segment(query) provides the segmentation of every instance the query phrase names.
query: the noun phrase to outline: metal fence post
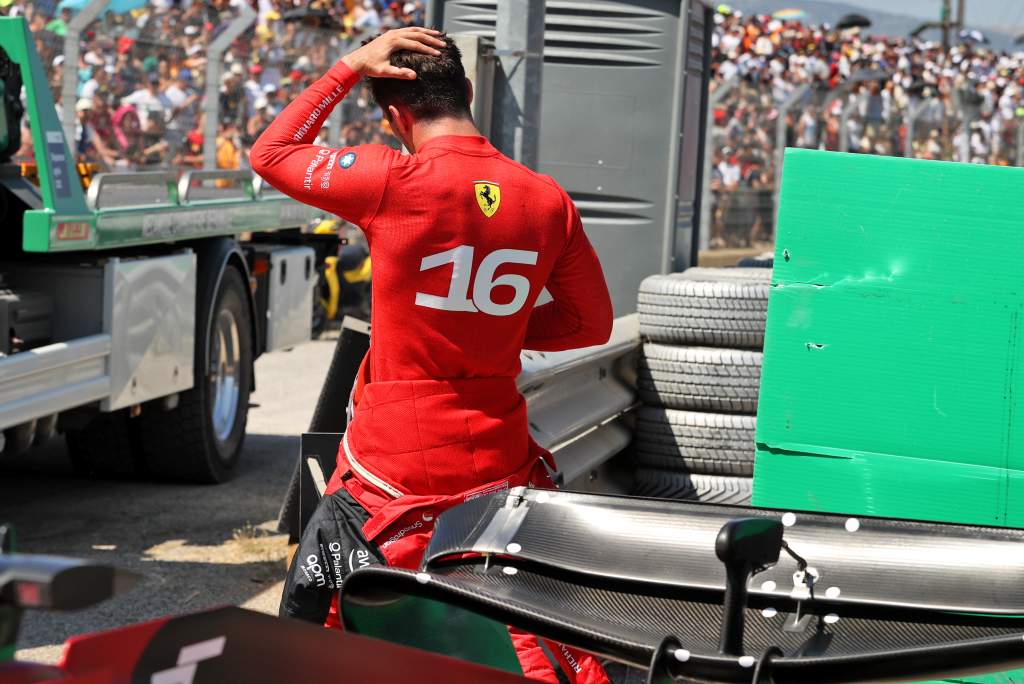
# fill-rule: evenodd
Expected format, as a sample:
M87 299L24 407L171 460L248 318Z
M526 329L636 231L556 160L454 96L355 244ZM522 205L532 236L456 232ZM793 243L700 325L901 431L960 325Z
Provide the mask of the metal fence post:
M780 106L776 124L775 157L775 184L773 192L773 207L774 215L778 216L779 193L780 195L782 169L786 139L786 117L789 111L800 101L804 98L811 88L810 84L805 83L796 88L783 102Z
M906 137L904 143L904 157L910 158L914 156L913 143L916 126L916 121L929 103L929 99L923 98L916 105L911 103L907 110L907 114Z
M328 136L328 142L329 146L336 148L342 145L341 131L346 121L344 106L339 102L332 112L328 120L330 124ZM347 42L343 40L336 56L335 62L339 61L349 50L351 46L361 39L361 35Z
M839 151L848 153L850 144L849 135L849 118L854 108L858 103L858 99L854 97L844 104L841 111L840 128Z
M971 159L970 132L970 127L977 109L966 106L964 99L963 92L959 90L954 93L953 101L954 105L954 109L961 123L961 134L959 154L961 162L969 163Z
M77 143L75 139L76 121L77 116L76 111L80 38L82 33L108 5L111 0L93 0L73 17L67 28L64 40L64 58L61 99L62 105L62 122L66 141L73 157L77 159Z
M1016 135L1016 166L1024 166L1024 123L1018 116Z
M204 169L216 169L216 140L219 122L218 118L219 106L219 91L222 68L221 58L233 41L254 23L258 14L246 4L240 4L238 16L225 27L207 49L206 80L203 109L205 115L203 149Z
M540 115L546 0L506 0L498 3L495 45L495 55L499 58L505 83L498 97L498 110L502 123L498 131L499 148L507 155L532 169L537 169L539 158Z
M708 116L706 117L705 148L703 157L701 211L699 235L699 250L705 250L709 248L710 238L710 228L712 217L712 209L710 180L712 173L712 165L713 149L715 144L712 133L714 127L713 110L738 84L738 78L735 76L723 82L710 94L708 101Z
M344 108L338 104L334 109L329 117L328 146L336 148L341 147L341 130L344 123ZM336 61L341 59L345 52L343 48L339 53Z

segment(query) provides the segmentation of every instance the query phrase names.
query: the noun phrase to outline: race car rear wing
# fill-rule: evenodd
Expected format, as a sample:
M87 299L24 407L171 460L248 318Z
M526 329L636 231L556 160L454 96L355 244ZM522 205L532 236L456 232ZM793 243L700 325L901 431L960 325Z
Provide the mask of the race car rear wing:
M499 667L500 637L486 648L474 648L470 635L497 634L492 625L510 625L651 672L649 681L789 682L920 681L1024 667L1024 600L1021 531L765 510L519 488L487 499L471 501L442 515L420 572L375 567L353 572L342 588L342 613L347 629L438 651L434 635L443 629L452 655Z

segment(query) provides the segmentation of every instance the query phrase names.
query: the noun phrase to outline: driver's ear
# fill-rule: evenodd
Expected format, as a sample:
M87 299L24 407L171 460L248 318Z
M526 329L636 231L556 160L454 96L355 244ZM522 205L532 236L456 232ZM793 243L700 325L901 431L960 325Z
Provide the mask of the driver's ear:
M465 83L467 99L467 103L471 108L473 103L474 95L474 89L472 81L468 78L465 78Z
M393 105L389 105L387 109L387 113L391 126L393 132L399 139L409 152L413 153L416 151L412 147L412 130L414 121L411 114L407 108Z
M409 127L409 123L404 115L404 112L394 105L389 105L387 108L387 112L392 128L404 136Z

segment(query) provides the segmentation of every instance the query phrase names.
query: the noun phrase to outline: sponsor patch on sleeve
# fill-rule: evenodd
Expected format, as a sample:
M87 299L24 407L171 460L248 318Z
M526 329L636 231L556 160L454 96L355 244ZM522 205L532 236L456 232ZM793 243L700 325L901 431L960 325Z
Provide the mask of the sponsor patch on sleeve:
M348 152L340 157L338 160L338 166L343 169L347 169L351 167L356 161L356 153L352 152Z

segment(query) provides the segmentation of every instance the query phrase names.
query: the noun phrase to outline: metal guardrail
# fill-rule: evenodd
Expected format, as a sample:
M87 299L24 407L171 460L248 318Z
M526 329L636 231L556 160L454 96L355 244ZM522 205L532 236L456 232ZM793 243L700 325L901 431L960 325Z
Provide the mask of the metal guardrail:
M567 486L580 489L590 473L625 448L631 439L631 431L621 419L637 402L633 374L635 365L626 360L638 350L640 343L638 321L636 314L616 319L610 341L601 346L554 353L525 351L522 355L523 369L516 382L527 402L531 434L538 443L553 453Z

